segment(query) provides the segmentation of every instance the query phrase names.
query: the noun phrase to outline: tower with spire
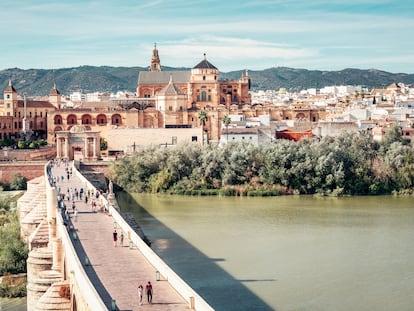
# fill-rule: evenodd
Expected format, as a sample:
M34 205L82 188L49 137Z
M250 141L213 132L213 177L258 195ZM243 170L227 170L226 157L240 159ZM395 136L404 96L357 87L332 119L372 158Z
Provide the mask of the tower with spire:
M156 43L154 43L154 47L152 55L151 62L150 71L153 72L158 72L162 71L161 66L160 60L157 47L156 48Z
M54 83L54 85L50 92L49 97L49 102L58 109L62 108L61 107L62 100L62 96L57 88L56 83Z
M18 99L18 94L15 88L13 87L11 79L9 79L9 81L8 85L4 91L4 115L7 116L13 116L14 112L17 107Z

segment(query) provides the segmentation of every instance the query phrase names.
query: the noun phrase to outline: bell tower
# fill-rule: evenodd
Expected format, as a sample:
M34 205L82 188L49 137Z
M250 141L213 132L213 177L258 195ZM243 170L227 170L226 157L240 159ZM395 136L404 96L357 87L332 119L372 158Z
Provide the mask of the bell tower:
M9 83L8 85L4 91L4 115L7 116L13 116L14 112L17 107L18 98L16 97L18 96L17 92L13 86L11 80L12 79L9 79Z
M152 55L150 70L152 72L157 72L162 71L161 66L160 60L158 52L156 45L156 43L154 43L154 47Z

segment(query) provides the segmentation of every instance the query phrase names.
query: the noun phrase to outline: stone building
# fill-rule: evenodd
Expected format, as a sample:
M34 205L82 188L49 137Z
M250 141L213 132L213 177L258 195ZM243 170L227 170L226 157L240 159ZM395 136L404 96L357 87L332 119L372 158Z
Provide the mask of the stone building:
M19 96L10 79L8 85L4 91L3 100L0 100L0 141L8 139L17 140L20 138L22 131L30 129L33 133L34 137L40 139L40 138L47 139L47 120L48 114L60 108L61 102L61 96L55 85L53 87L47 99L41 100L26 99L26 95L23 93L23 98ZM27 124L24 124L24 119L25 115Z
M82 161L86 161L90 160L95 161L100 157L100 137L99 132L87 130L84 126L80 125L75 125L68 131L60 131L56 133L56 143L57 159L65 159Z

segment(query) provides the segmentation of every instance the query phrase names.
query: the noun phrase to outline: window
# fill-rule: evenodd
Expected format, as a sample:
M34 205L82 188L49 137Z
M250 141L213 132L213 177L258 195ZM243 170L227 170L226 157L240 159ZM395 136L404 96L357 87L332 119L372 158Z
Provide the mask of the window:
M29 115L29 117L32 118L32 112L30 110Z
M233 97L233 101L236 102L237 102L237 96L235 94Z
M199 103L200 99L200 95L197 95L197 100Z
M169 106L168 110L171 111L172 111L172 106Z
M190 141L194 142L197 142L197 136L192 136L192 140Z
M211 95L208 95L208 101L211 101Z
M14 128L17 129L18 127L17 122L14 122Z
M18 115L19 119L21 116L21 112L19 110Z
M40 122L40 127L43 128L43 121Z
M203 81L207 80L206 79L205 75L204 77L203 75Z
M42 110L40 113L40 117L42 117Z
M7 108L10 108L10 103L7 103Z
M202 101L206 101L206 92L204 91L202 91Z
M7 94L6 99L10 99L10 94Z

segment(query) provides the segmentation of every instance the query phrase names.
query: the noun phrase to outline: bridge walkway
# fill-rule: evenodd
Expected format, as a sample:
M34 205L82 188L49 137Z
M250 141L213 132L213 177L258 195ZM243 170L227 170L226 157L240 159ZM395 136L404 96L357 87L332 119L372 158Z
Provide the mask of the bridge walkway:
M114 299L119 310L130 311L146 310L159 311L170 311L189 310L189 305L179 293L165 280L156 281L156 270L137 248L130 249L128 239L125 234L123 246L119 245L115 247L113 241L114 222L112 216L102 212L93 212L89 199L87 204L82 200L75 198L75 206L78 211L76 217L72 211L72 200L68 201L65 197L65 204L69 212L73 226L78 238L72 239L78 256L97 291L110 310ZM74 173L68 180L66 174L63 162L60 166L53 166L52 175L60 179L55 188L60 189L61 193L67 195L67 190L85 188L80 179ZM149 280L153 287L153 295L152 304L148 304L144 288ZM139 300L137 287L140 283L144 286L143 305L139 305ZM65 176L62 181L60 176ZM118 228L118 238L120 233Z

